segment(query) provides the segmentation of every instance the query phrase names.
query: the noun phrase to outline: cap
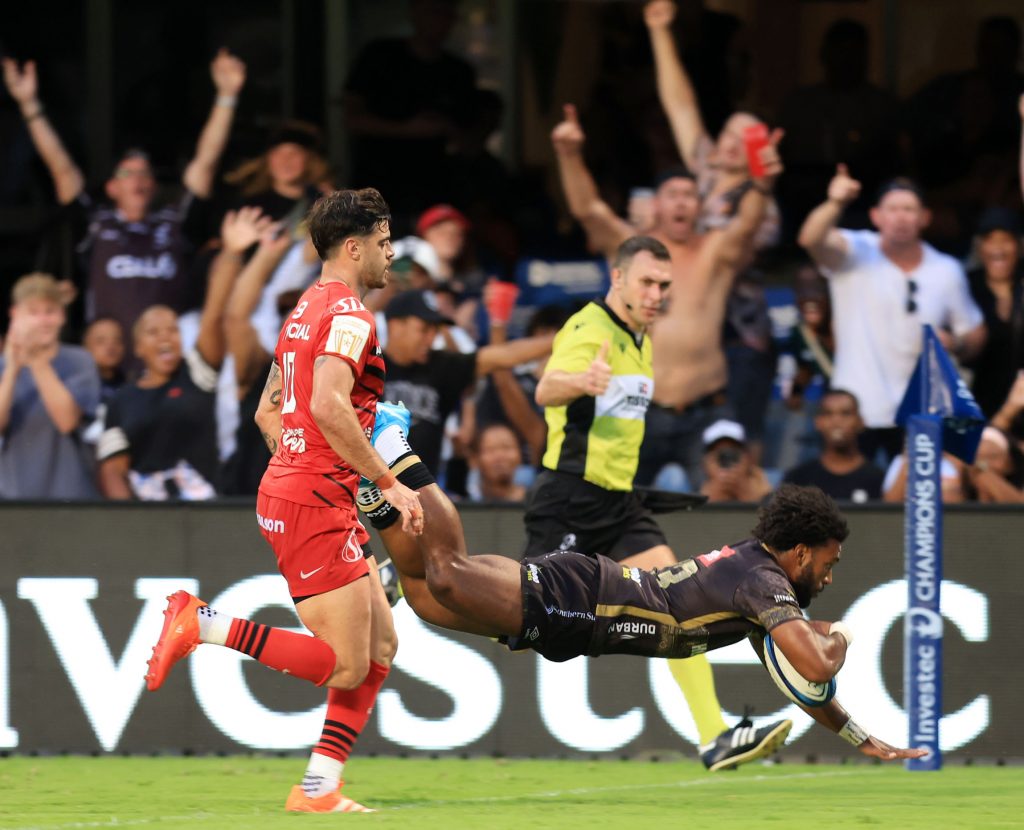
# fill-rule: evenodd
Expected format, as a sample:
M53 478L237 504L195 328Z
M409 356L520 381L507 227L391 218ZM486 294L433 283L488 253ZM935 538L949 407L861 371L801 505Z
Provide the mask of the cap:
M702 441L705 448L709 448L720 440L731 440L739 444L746 445L745 431L742 425L737 422L726 419L720 419L706 428L702 434Z
M976 233L980 236L986 236L993 231L1001 230L1019 237L1022 233L1022 223L1019 214L1012 209L1001 207L989 207L980 215Z
M422 267L432 279L436 280L440 278L440 260L434 248L426 241L418 237L410 236L399 240L393 243L394 257L395 261L406 259ZM392 266L393 270L395 266L393 262Z
M469 230L471 224L466 216L454 206L447 204L438 204L427 209L418 219L416 225L416 233L421 237L432 227L444 221L455 221L465 230Z
M433 325L453 325L454 321L440 313L435 295L430 291L413 290L398 294L390 301L385 310L385 316L387 320L415 317Z

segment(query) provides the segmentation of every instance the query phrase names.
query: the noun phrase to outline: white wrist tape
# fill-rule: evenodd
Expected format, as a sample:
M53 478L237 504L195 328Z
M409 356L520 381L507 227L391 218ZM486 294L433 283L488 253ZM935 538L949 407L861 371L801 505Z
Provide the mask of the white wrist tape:
M217 106L231 108L236 107L238 100L237 96L231 95L220 95L216 98L215 105Z
M852 645L854 639L851 629L844 623L840 621L836 621L831 624L829 630L829 634L838 633L845 639L848 647Z
M870 737L869 733L857 724L850 717L837 734L852 745L858 747L866 740Z

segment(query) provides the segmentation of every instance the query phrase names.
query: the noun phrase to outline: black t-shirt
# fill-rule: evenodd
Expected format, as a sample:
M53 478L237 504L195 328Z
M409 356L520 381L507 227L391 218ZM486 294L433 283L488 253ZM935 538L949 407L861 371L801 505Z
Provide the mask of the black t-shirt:
M239 402L239 424L236 430L236 449L230 458L225 462L221 480L223 494L228 495L255 495L271 458L271 454L255 421L255 417L263 391L263 384L257 380L251 384L245 395ZM270 358L255 375L258 379L267 376L274 361Z
M972 296L982 312L988 333L987 339L982 351L970 364L974 373L972 392L984 414L990 418L1001 408L1016 377L1017 371L1024 367L1024 269L1019 267L1014 279L1012 308L1009 320L1001 319L996 310L996 298L988 287L982 268L969 273L969 285Z
M816 486L832 498L838 500L846 500L860 503L865 501L881 499L884 472L873 464L866 461L857 469L847 474L837 475L827 470L817 458L789 470L784 477L785 482L803 486Z
M457 409L464 393L473 384L476 373L476 355L433 350L425 364L400 365L386 356L387 373L384 399L395 402L401 401L412 413L412 422L409 435L409 443L433 474L438 475L444 424L448 416Z
M69 216L76 228L77 248L85 275L85 318L88 322L100 316L110 316L119 321L128 337L136 318L148 307L155 304L167 305L177 312L185 311L194 304L196 293L190 283L190 262L193 251L202 241L201 203L190 193L186 193L177 203L152 211L139 222L126 222L113 206L97 206L84 190L69 207Z
M174 376L163 386L152 388L141 388L133 384L122 387L110 402L103 431L97 449L98 460L102 461L122 453L130 454L130 484L135 495L142 500L165 500L171 498L190 500L213 498L218 487L218 455L216 435L215 397L218 374L194 349L186 355Z

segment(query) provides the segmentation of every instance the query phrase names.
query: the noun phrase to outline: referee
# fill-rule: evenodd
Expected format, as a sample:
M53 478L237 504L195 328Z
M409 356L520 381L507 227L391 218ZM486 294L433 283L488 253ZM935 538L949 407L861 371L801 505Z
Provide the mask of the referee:
M527 498L525 522L527 537L525 556L536 556L558 549L606 555L625 566L647 570L672 566L678 562L662 531L632 488L644 433L645 415L653 394L652 346L647 331L665 304L671 284L671 255L664 244L650 236L633 236L621 243L612 262L611 286L605 299L591 302L569 319L555 339L551 356L536 391L536 402L545 408L548 436L541 471ZM723 720L708 659L704 655L668 663L687 700L700 734L702 760L711 771L735 766L771 752L781 731L789 732L789 720L756 730L747 719L730 730Z

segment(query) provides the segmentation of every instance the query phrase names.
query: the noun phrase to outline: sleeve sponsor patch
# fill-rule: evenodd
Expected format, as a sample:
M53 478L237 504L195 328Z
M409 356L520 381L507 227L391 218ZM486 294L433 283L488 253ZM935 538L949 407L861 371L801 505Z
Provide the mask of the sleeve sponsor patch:
M331 325L323 351L346 357L356 362L360 360L370 337L371 329L371 323L364 319L350 315L337 315L332 318Z

